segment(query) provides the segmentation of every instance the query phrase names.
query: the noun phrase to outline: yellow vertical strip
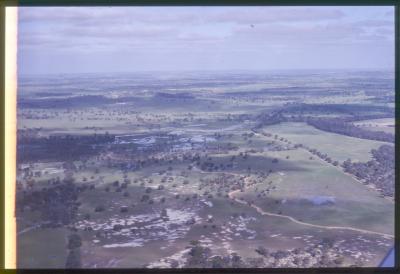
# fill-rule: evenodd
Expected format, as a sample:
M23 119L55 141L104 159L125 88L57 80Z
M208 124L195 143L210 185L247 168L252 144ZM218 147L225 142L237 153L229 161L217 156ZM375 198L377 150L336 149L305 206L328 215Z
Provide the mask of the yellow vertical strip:
M15 208L16 171L16 135L17 81L17 7L6 7L5 16L6 21L5 24L5 94L5 183L5 269L16 269L16 231Z

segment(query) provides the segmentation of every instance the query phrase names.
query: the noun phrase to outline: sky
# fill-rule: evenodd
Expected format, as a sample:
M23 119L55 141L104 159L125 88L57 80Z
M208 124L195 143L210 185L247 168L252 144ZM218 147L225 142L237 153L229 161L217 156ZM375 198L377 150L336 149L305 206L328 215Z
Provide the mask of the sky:
M96 73L162 71L178 72L183 71L271 70L332 69L358 69L377 70L394 68L394 7L345 7L334 6L330 7L23 7L19 8L18 31L18 70L20 75L31 74Z

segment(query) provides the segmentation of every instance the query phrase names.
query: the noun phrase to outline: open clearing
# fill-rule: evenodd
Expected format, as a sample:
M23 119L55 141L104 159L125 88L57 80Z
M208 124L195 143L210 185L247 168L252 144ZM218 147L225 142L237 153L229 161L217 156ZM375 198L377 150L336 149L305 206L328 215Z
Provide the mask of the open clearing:
M389 133L394 134L395 130L395 119L389 118L385 118L383 119L379 119L365 120L354 122L354 124L364 129L374 131L381 131Z
M342 162L350 158L353 161L360 161L364 162L371 159L371 149L376 149L380 146L388 143L351 137L328 132L322 131L315 128L304 123L289 122L287 123L281 123L277 125L268 126L263 128L264 132L272 133L285 138L294 143L300 143L309 147L314 148L325 153L334 160Z
M282 161L292 162L296 164L297 170L279 169L280 163L276 164L279 171L274 173L265 181L254 185L247 191L241 195L247 200L252 200L267 211L288 215L300 220L322 225L333 226L348 226L390 234L394 234L394 221L392 217L394 213L394 204L380 196L374 191L367 188L346 174L318 159L309 160L310 154L304 150L299 149L282 152L274 152L274 156ZM254 188L261 189L269 189L269 194L261 199L256 196L258 192L254 192ZM371 218L378 222L371 223ZM289 155L289 160L284 158Z

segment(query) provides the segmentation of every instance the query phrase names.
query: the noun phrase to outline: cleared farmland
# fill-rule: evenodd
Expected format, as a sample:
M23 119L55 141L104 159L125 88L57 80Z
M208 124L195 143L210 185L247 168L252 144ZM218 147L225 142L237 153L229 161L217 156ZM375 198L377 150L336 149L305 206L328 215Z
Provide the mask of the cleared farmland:
M268 126L262 129L266 132L272 133L288 139L289 141L303 144L311 148L314 148L325 153L334 160L337 160L341 162L350 158L353 161L368 161L371 157L371 150L388 143L351 137L319 130L304 123L289 122Z

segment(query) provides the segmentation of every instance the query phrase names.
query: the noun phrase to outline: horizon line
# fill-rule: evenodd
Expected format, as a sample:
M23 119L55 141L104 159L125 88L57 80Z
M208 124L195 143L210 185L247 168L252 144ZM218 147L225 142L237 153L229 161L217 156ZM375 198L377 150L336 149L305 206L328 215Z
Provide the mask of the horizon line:
M80 72L57 72L35 73L17 73L17 77L42 76L51 76L72 75L76 75L113 74L141 74L164 73L229 73L258 73L285 72L315 72L320 71L324 72L347 71L372 72L374 71L379 72L379 71L392 72L394 73L395 68L297 68L295 69L214 69L210 69L172 70L153 70L131 71L112 71L104 72L106 71Z

